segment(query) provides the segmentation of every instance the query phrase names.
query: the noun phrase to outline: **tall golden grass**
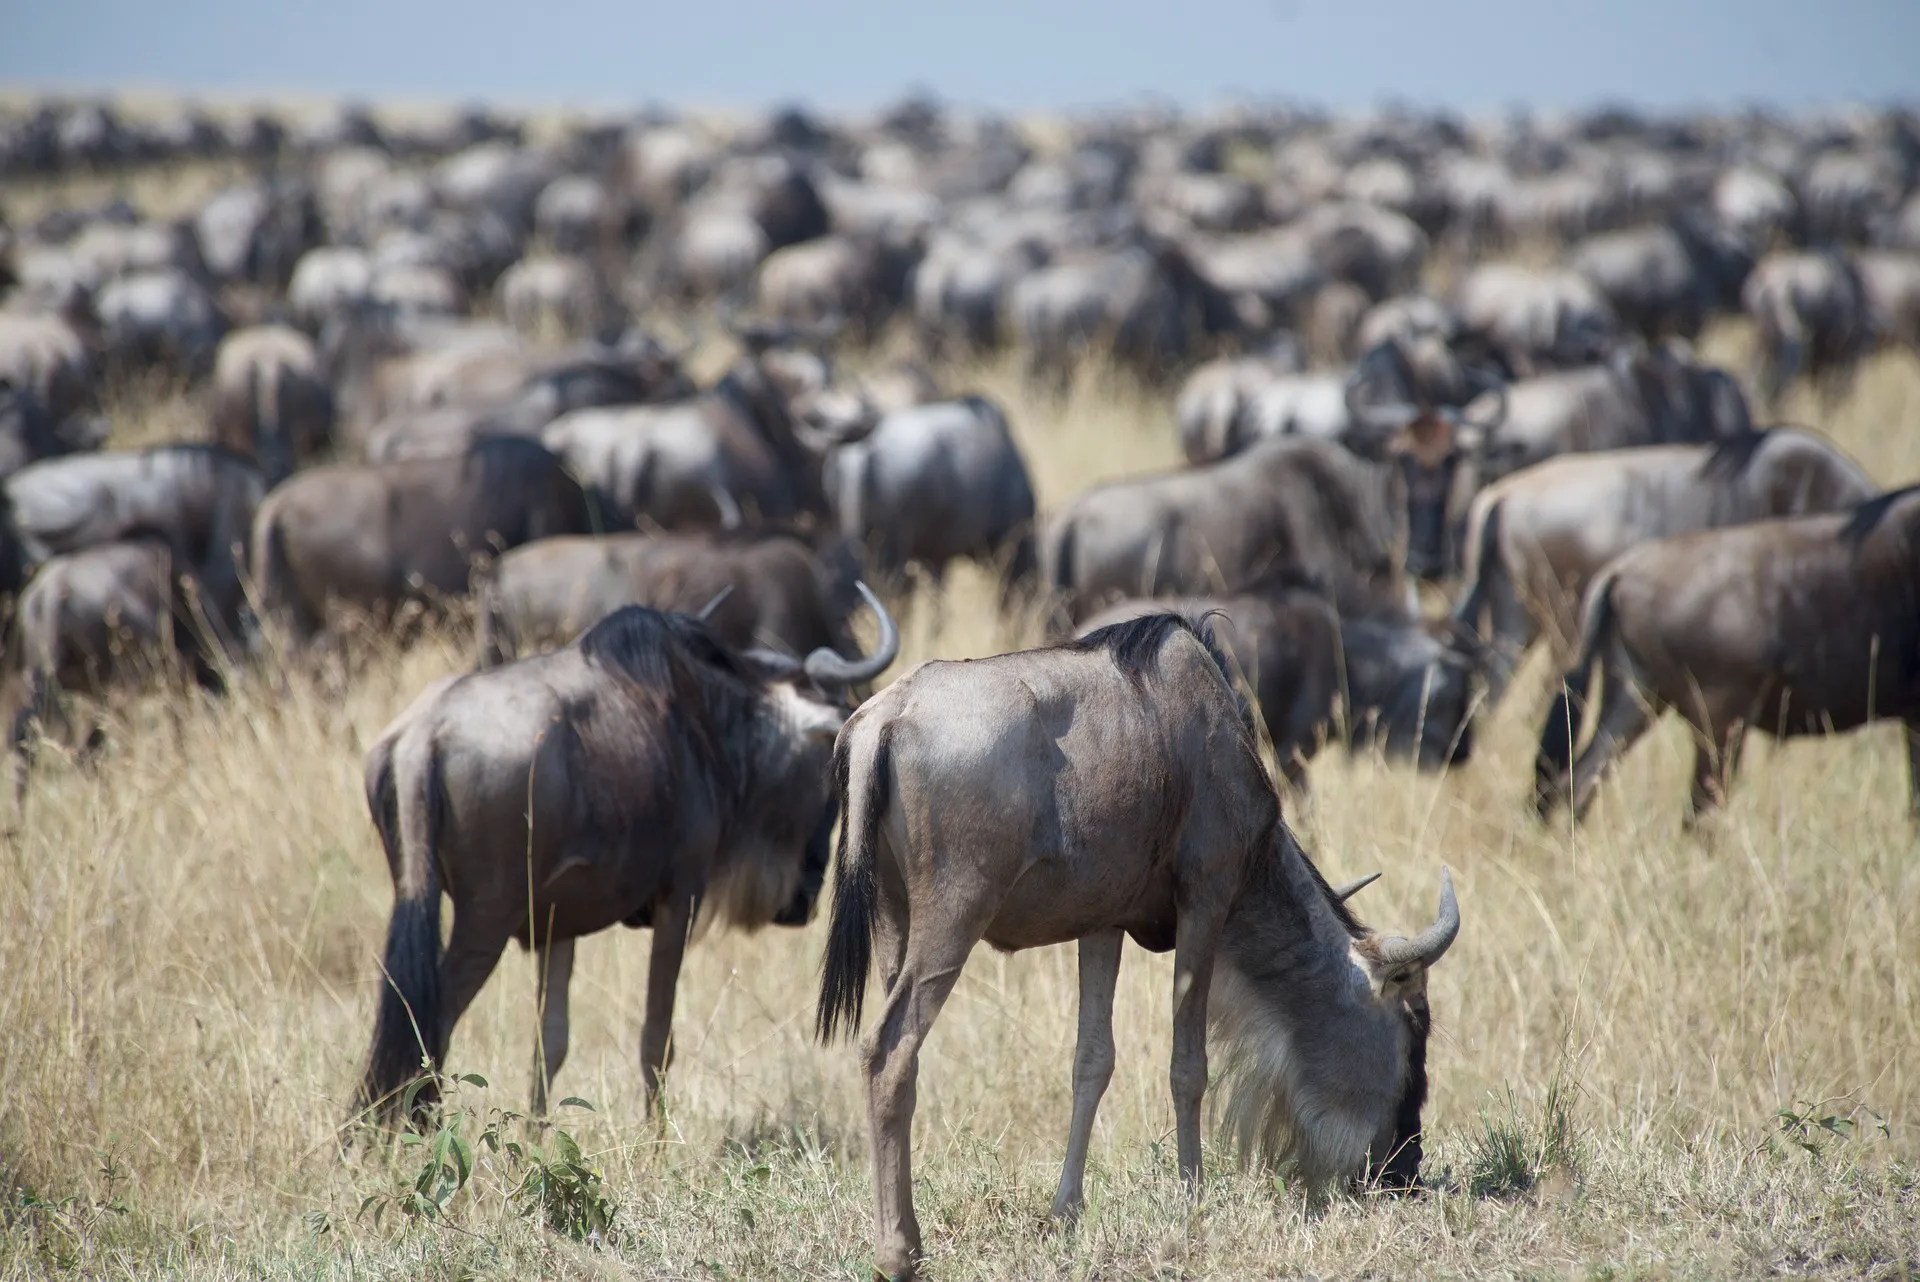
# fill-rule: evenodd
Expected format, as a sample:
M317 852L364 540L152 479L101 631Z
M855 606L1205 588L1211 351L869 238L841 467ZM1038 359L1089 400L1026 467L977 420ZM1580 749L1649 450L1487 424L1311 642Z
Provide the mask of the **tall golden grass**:
M915 1137L932 1277L1623 1276L1904 1276L1920 1258L1920 871L1897 731L1756 749L1727 811L1696 836L1679 830L1689 747L1668 724L1634 751L1584 827L1542 829L1524 807L1541 686L1536 674L1492 719L1471 765L1442 778L1325 753L1292 820L1331 878L1385 870L1357 905L1387 926L1428 920L1443 862L1453 867L1466 923L1436 974L1427 1196L1405 1200L1352 1196L1316 1208L1212 1146L1206 1199L1190 1209L1174 1180L1167 1079L1170 991L1168 960L1128 949L1115 1015L1120 1064L1096 1131L1087 1217L1069 1234L1045 1223L1068 1115L1076 985L1070 951L975 955L925 1051ZM359 784L363 749L422 684L469 662L464 638L436 633L403 652L376 647L341 690L323 678L249 679L228 699L147 697L120 708L106 757L90 769L44 760L0 868L0 1280L70 1270L90 1277L863 1276L870 1238L863 1113L852 1052L809 1040L823 926L708 938L683 971L665 1121L647 1119L636 1059L648 940L620 929L583 942L573 986L573 1049L556 1091L593 1100L597 1111L563 1110L618 1210L613 1232L579 1245L513 1213L501 1159L488 1159L434 1224L359 1213L419 1171L420 1151L338 1145L371 1022L390 887ZM959 378L1008 405L1048 506L1103 478L1176 462L1165 397L1090 375L1064 403L1033 398L998 365ZM1837 408L1796 401L1791 416L1829 429L1888 485L1920 475L1920 369L1909 355L1882 355ZM531 965L511 951L453 1039L450 1068L489 1080L456 1096L477 1106L524 1107L536 1016ZM989 578L962 572L939 610L913 609L905 659L987 653L1015 642L993 613ZM173 433L192 407L150 397L115 402L121 439Z

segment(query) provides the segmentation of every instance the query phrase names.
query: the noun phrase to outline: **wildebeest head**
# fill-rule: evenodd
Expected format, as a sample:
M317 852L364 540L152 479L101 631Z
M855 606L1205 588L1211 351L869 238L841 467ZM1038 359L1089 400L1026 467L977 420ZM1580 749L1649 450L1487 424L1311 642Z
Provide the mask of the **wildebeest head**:
M1351 421L1347 443L1360 454L1387 459L1396 470L1394 484L1398 497L1404 499L1408 518L1406 569L1419 578L1431 580L1444 576L1455 562L1452 545L1454 496L1463 459L1504 419L1507 402L1504 382L1489 371L1458 366L1459 384L1455 391L1469 402L1484 392L1495 392L1491 409L1479 418L1469 418L1457 407L1440 403L1436 394L1415 372L1396 338L1377 343L1356 365L1345 390ZM1374 399L1363 398L1363 389L1384 384L1386 390Z
M1426 1054L1432 1019L1427 996L1427 974L1452 945L1460 926L1459 910L1449 871L1443 873L1439 905L1434 922L1413 938L1360 933L1353 949L1367 972L1376 1000L1397 1006L1406 1026L1406 1060L1400 1097L1390 1124L1375 1136L1369 1149L1368 1176L1385 1188L1403 1193L1416 1187L1423 1154L1421 1115L1428 1091ZM1374 880L1375 874L1332 893L1341 902Z
M1477 645L1464 629L1449 621L1379 616L1350 618L1342 621L1342 641L1346 668L1348 708L1356 744L1378 744L1389 757L1412 758L1423 771L1467 762L1472 752L1474 680L1480 661Z

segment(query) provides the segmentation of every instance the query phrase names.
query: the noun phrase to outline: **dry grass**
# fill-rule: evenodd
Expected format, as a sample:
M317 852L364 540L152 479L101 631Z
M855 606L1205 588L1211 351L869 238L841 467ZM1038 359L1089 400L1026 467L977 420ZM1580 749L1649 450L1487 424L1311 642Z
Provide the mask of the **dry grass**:
M1883 731L1756 752L1728 813L1698 839L1678 830L1687 754L1677 726L1648 737L1581 831L1541 830L1522 809L1537 703L1517 691L1470 767L1441 780L1329 753L1295 822L1332 877L1386 870L1361 905L1383 924L1426 921L1443 860L1456 871L1467 927L1437 973L1428 1195L1414 1200L1337 1199L1319 1211L1216 1150L1205 1204L1191 1211L1177 1195L1170 1142L1167 960L1129 949L1115 1018L1121 1062L1097 1129L1086 1221L1069 1235L1044 1223L1067 1121L1075 980L1069 951L976 955L924 1054L917 1133L919 1200L935 1277L1566 1276L1902 1276L1920 1260L1920 874L1895 735ZM691 955L681 986L668 1122L645 1119L635 1058L647 938L619 929L584 943L574 984L573 1052L558 1087L599 1105L576 1129L619 1208L616 1230L597 1251L528 1225L509 1211L491 1166L440 1227L377 1226L355 1212L418 1166L335 1144L368 1033L390 890L358 782L363 747L421 684L466 662L465 647L443 636L369 659L343 698L297 676L285 692L256 683L225 702L136 703L95 770L49 764L0 860L0 1279L69 1270L102 1277L860 1276L869 1245L863 1114L851 1052L808 1040L822 927L709 939ZM1163 398L1090 377L1063 406L1034 401L998 366L966 380L1009 403L1050 505L1099 478L1173 463L1177 450ZM1831 428L1888 483L1920 473L1920 367L1892 355L1875 361L1844 406L1795 411ZM451 1066L492 1080L480 1103L522 1105L534 1022L531 967L511 953L456 1035ZM913 612L908 657L988 652L1006 644L984 575L960 575L936 632L931 610ZM177 398L115 414L125 437L166 434L191 415ZM1858 1123L1845 1139L1809 1121L1813 1152L1784 1131L1781 1110Z

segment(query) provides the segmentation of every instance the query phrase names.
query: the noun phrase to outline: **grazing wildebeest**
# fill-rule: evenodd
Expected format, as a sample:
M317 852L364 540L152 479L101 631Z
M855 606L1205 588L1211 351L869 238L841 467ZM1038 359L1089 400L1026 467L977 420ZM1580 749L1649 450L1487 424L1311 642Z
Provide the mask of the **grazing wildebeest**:
M281 484L260 506L253 530L253 581L263 610L290 628L296 642L312 641L325 629L329 603L340 603L382 614L404 602L465 597L474 562L538 538L593 530L588 498L553 455L533 442L503 436L479 440L461 455L370 465L337 464L310 469Z
M626 604L686 612L727 593L707 616L711 630L723 643L738 649L760 647L799 655L851 643L846 619L858 601L852 586L860 570L848 547L838 543L816 553L798 534L778 529L747 529L719 532L563 536L538 540L505 553L476 586L479 667L567 644L601 618Z
M1243 596L1122 601L1093 617L1079 629L1082 637L1111 624L1171 610L1193 619L1214 612L1222 619L1214 634L1252 692L1281 768L1293 785L1304 785L1306 764L1335 729L1336 697L1343 707L1353 750L1377 744L1390 758L1412 758L1422 770L1468 761L1473 745L1471 715L1477 648L1444 621L1421 619L1396 611L1343 620L1316 584L1261 584Z
M1297 343L1288 340L1274 344L1268 351L1255 355L1215 359L1198 367L1187 378L1176 397L1175 415L1185 456L1189 463L1201 463L1223 458L1243 447L1247 435L1241 419L1253 397L1277 379L1302 373L1303 359Z
M238 453L254 456L270 485L286 478L298 464L325 450L330 444L334 412L333 397L312 341L300 331L279 324L232 331L221 343L215 357L210 411L214 438Z
M1327 581L1343 611L1359 613L1405 596L1400 568L1404 506L1393 493L1398 474L1368 463L1331 441L1274 437L1220 463L1115 482L1088 490L1048 521L1039 541L1042 587L1068 622L1078 623L1113 599L1134 596L1202 595L1237 592L1244 585L1287 567Z
M1555 458L1504 477L1475 496L1467 519L1465 585L1452 617L1482 635L1490 651L1487 664L1488 702L1499 701L1525 649L1544 631L1562 668L1576 639L1580 602L1593 578L1613 558L1638 543L1694 531L1765 519L1833 511L1868 500L1878 488L1824 437L1778 427L1731 437L1713 444L1656 446Z
M30 564L115 541L150 537L169 546L175 572L189 579L199 607L224 645L234 639L242 602L240 578L255 513L266 492L265 480L251 460L216 445L174 444L144 450L72 455L37 462L4 479L4 489L23 551Z
M1665 346L1647 348L1623 347L1602 363L1521 380L1506 389L1508 409L1496 428L1481 435L1471 450L1479 484L1558 455L1668 443L1696 443L1736 436L1752 429L1748 406L1736 382L1722 369L1697 363Z
M948 402L917 406L883 415L871 431L830 451L822 475L826 497L842 535L865 543L873 569L891 576L917 564L939 586L949 561L965 558L988 564L1003 559L1003 598L1030 581L1034 573L1032 535L1036 504L1028 471L1002 409L984 398L970 395Z
M1872 331L1869 302L1856 269L1838 250L1781 251L1760 260L1743 289L1743 306L1759 332L1756 347L1757 378L1763 400L1774 404L1801 373L1824 383L1829 394L1843 389L1857 362L1871 349Z
M898 632L877 599L862 588L881 625L875 653L853 662L826 648L801 659L726 646L701 619L633 606L609 615L566 649L433 684L385 730L366 760L366 795L396 886L373 1042L359 1102L391 1119L424 1057L438 1066L452 1031L512 937L535 949L545 1008L532 1088L536 1114L568 1050L568 988L575 938L621 924L654 929L640 1058L648 1097L656 1098L668 1063L673 1000L684 948L698 921L710 914L742 929L806 923L824 876L835 801L828 769L831 744L846 715L840 692L876 678L897 656ZM439 925L443 889L454 905L451 936L443 955Z
M1580 650L1544 723L1536 765L1536 803L1543 818L1570 797L1576 817L1584 812L1607 769L1669 706L1678 708L1698 737L1688 820L1725 799L1748 729L1780 736L1831 734L1885 718L1905 721L1916 813L1920 809L1920 486L1880 495L1844 513L1801 517L1693 533L1634 547L1610 563L1590 585L1583 605ZM1589 741L1576 758L1590 685L1597 674L1600 709Z
M96 721L75 718L69 695L101 698L111 689L163 677L185 665L204 686L217 687L219 675L195 639L201 630L192 603L174 572L174 558L166 543L144 538L105 543L54 557L41 565L19 597L11 657L26 680L26 698L16 712L10 738L16 753L15 808L22 806L33 752L33 720L45 734L59 728L68 740L87 752L98 748L104 737Z
M179 270L137 272L107 282L93 303L99 319L105 365L114 370L136 370L157 367L181 377L197 379L210 372L216 347L229 324L213 294L195 278Z
M1388 1185L1411 1186L1421 1164L1420 1109L1426 1093L1427 973L1452 943L1460 922L1450 879L1443 878L1438 920L1412 940L1367 932L1344 908L1286 828L1226 664L1204 627L1166 613L1118 624L1056 648L918 667L857 710L840 734L833 761L843 815L818 1021L822 1041L858 1026L873 958L880 960L884 1012L863 1046L875 1198L876 1270L889 1277L912 1274L922 1242L911 1199L910 1144L919 1051L974 946L983 939L1003 952L1079 940L1081 990L1072 1123L1053 1214L1069 1218L1079 1210L1090 1127L1114 1065L1111 1010L1123 938L1174 955L1173 1095L1180 1175L1196 1190L1201 1176L1200 1103L1208 1081L1208 1017L1228 1044L1225 1119L1244 1148L1281 1161L1311 1185L1376 1171Z
M825 510L820 484L821 455L827 442L810 440L795 411L826 382L826 365L807 352L789 349L759 350L734 366L712 390L687 400L659 405L627 405L577 410L553 419L539 434L543 443L561 457L601 503L608 528L630 527L639 516L665 528L737 525L742 513L777 522Z

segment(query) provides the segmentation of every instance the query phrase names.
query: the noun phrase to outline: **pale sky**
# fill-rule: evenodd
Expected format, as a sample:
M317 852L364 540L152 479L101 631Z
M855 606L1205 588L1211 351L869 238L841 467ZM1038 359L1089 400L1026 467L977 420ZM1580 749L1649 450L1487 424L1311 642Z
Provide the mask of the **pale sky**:
M1157 97L1196 107L1244 96L1274 96L1352 110L1392 99L1482 113L1519 105L1562 107L1605 101L1720 107L1765 104L1789 108L1857 102L1920 101L1920 0L1115 0L966 0L962 3L801 0L322 0L0 0L0 81L11 85L199 91L222 97L276 93L615 107L650 102L718 107L802 101L829 108L868 108L920 86L956 103L1020 110L1072 108Z

